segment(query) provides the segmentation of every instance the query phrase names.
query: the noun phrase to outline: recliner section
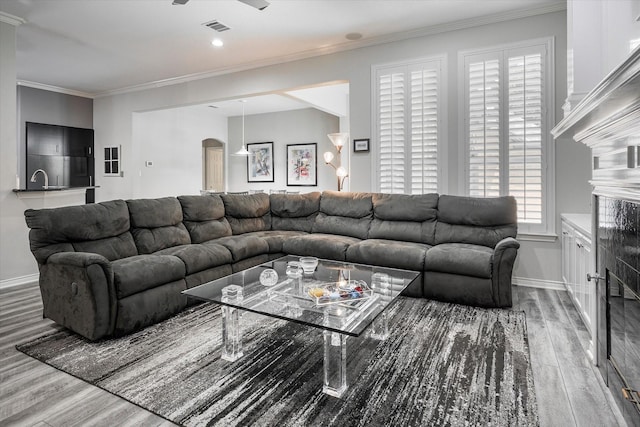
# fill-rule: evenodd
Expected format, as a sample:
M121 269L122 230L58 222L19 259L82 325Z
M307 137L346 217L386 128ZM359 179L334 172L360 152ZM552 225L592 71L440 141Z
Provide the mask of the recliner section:
M511 306L511 275L518 249L515 199L511 197L484 199L433 194L409 195L325 191L302 194L273 194L184 196L153 199L119 200L80 206L25 211L32 251L40 269L40 285L46 317L92 340L107 336L124 334L172 316L190 304L181 291L287 254L316 256L322 258L419 271L423 277L404 291L405 295L490 307Z

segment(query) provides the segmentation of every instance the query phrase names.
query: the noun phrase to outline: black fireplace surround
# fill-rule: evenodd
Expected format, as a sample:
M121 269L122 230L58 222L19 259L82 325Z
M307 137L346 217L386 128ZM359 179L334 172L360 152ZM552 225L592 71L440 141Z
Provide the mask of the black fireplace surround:
M637 203L603 196L597 196L597 255L598 270L605 281L600 281L598 288L598 366L629 426L640 426L640 249L640 207Z

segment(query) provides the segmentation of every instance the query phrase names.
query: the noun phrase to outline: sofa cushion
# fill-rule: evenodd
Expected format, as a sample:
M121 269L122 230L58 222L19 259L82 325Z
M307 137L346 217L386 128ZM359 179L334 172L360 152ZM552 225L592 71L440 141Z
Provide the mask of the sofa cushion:
M304 194L274 194L270 195L270 203L272 226L272 230L285 230L311 232L314 222L319 210L321 193L319 192L313 192Z
M229 250L233 258L233 262L237 262L249 258L259 255L265 255L269 253L269 246L266 240L251 233L247 234L244 234L224 237L207 242L204 243L204 245L214 244L223 246Z
M371 193L357 193L326 191L322 193L320 201L320 212L317 217L312 229L313 233L335 234L338 235L355 237L359 239L366 239L368 235L370 223L373 216L372 197Z
M387 194L374 194L372 198L374 215L369 231L368 238L383 239L425 243L433 245L435 240L435 226L437 217L438 195L433 193L421 195Z
M132 234L128 231L118 236L95 240L91 240L80 242L72 242L73 249L77 252L84 252L100 254L111 261L126 257L133 256L138 254Z
M376 239L368 239L363 241L350 245L346 254L346 260L351 262L418 271L423 271L425 263L425 256L430 246L426 244L400 241Z
M228 236L232 234L231 226L225 216L225 211L224 204L219 195L207 195L203 196L179 196L178 199L182 207L183 215L183 222L190 235L192 243L200 243L221 237Z
M319 258L345 261L347 250L350 245L361 242L361 239L345 236L317 233L289 238L283 244L283 252L289 254L305 256L314 256Z
M96 247L100 247L100 241L104 241L107 246L103 252L97 252L111 260L137 255L137 249L128 235L130 227L130 220L127 205L122 199L99 203L50 209L26 210L24 214L27 225L30 229L29 236L31 250L38 263L44 264L49 256L57 252L74 251L72 243L91 242L96 241Z
M184 279L186 271L184 263L177 257L168 255L139 255L114 261L113 260L112 265L114 276L114 283L116 290L117 298L120 299L137 293L149 289L171 282Z
M232 256L228 249L222 245L212 244L202 245L204 244L188 244L164 249L153 254L159 255L172 255L181 259L185 265L187 275L193 274L205 270L227 264L231 264L232 260Z
M487 246L493 248L498 242L507 237L516 237L517 231L517 207L515 198L511 196L492 198L479 198L442 195L439 200L438 209L438 221L436 225L436 244L445 243L467 243Z
M139 254L150 254L166 248L191 243L189 234L182 222L183 217L181 205L175 197L166 197L157 199L145 199L127 200L131 221L133 237Z
M493 250L485 246L461 243L445 243L434 246L427 251L426 258L426 271L432 271L484 278L491 278Z
M265 231L250 233L250 234L258 237L266 241L269 247L269 252L270 254L283 252L283 245L285 241L293 237L309 234L301 231L279 230L271 230L269 231Z
M269 195L264 193L246 195L240 194L227 194L221 195L225 209L225 215L230 225L234 235L257 231L262 231L271 229L271 217L270 210Z

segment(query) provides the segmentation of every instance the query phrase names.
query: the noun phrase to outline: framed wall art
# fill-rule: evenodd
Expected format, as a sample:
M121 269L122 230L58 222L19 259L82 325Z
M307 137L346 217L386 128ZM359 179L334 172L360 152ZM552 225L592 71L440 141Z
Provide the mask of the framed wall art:
M368 152L369 150L369 139L354 139L353 142L353 151L356 152Z
M274 182L273 144L273 142L266 142L262 143L251 143L245 144L249 153L247 157L247 178L248 182Z
M307 144L291 144L287 145L287 186L317 186L317 143L309 143Z

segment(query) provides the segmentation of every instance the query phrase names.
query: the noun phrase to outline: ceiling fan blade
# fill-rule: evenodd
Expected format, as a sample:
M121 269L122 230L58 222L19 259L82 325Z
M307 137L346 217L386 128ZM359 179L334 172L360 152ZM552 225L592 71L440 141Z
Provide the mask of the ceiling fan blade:
M172 5L182 5L186 4L189 0L173 0L172 3Z
M255 8L259 10L263 10L271 4L265 0L237 0Z

